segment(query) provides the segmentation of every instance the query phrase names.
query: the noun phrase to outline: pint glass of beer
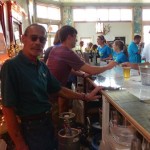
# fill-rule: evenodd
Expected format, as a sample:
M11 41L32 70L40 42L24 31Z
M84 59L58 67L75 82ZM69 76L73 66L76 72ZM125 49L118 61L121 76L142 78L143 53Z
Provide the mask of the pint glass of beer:
M130 78L130 69L132 68L128 67L123 67L123 74L124 78Z

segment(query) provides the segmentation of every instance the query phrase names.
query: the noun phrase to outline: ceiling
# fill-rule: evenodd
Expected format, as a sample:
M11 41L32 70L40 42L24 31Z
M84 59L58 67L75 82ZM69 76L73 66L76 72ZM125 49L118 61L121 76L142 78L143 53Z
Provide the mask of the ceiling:
M58 1L62 3L150 3L150 0L53 0L54 1ZM52 0L50 0L48 0L50 1Z

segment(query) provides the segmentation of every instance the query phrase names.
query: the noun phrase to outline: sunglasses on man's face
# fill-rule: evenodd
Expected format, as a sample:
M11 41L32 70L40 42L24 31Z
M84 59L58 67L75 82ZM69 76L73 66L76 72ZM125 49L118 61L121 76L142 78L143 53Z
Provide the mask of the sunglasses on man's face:
M38 40L39 38L40 43L44 44L46 42L46 38L41 36L35 35L30 35L30 38L32 42L34 42Z

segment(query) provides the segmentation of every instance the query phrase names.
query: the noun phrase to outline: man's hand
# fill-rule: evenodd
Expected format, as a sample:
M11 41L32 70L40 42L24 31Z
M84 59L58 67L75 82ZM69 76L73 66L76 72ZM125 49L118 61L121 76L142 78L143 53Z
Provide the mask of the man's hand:
M90 75L92 74L85 73L83 75L84 78L92 76Z
M88 94L85 95L85 100L88 101L94 100L100 98L102 96L98 95L97 96L98 92L100 92L102 89L103 88L99 86L97 87Z
M117 65L118 64L114 61L110 61L108 65L107 66L108 69L111 69Z
M3 106L2 109L4 116L7 126L8 132L16 147L16 150L29 150L29 149L25 142L21 132L20 129L20 127L17 116L16 117L15 109L12 107L7 107Z
M131 67L132 69L139 70L139 65L140 64L136 63L124 62L126 63L122 63L122 67Z
M125 62L120 65L123 67L131 67L131 63L127 62Z

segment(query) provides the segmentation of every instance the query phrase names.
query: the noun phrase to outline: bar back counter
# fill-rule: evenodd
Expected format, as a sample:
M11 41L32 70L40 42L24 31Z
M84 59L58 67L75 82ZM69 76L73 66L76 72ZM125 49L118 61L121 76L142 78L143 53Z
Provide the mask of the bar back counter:
M142 85L141 80L141 78L138 71L136 70L132 70L131 68L131 73L130 78L126 79L123 76L123 72L122 67L118 66L112 69L105 72L99 75L95 76L93 80L88 78L86 81L94 86L103 86L104 88L105 89L101 91L103 103L102 110L102 139L99 150L113 150L120 149L118 150L124 149L128 150L132 149L130 145L126 145L115 141L113 136L111 134L111 130L110 123L112 118L112 114L110 111L112 106L117 112L119 112L126 122L130 123L130 127L135 128L136 132L140 134L142 138L136 144L140 143L140 147L144 149L144 145L146 148L150 150L150 86ZM128 138L124 141L125 143L128 139ZM117 128L112 128L115 129Z

